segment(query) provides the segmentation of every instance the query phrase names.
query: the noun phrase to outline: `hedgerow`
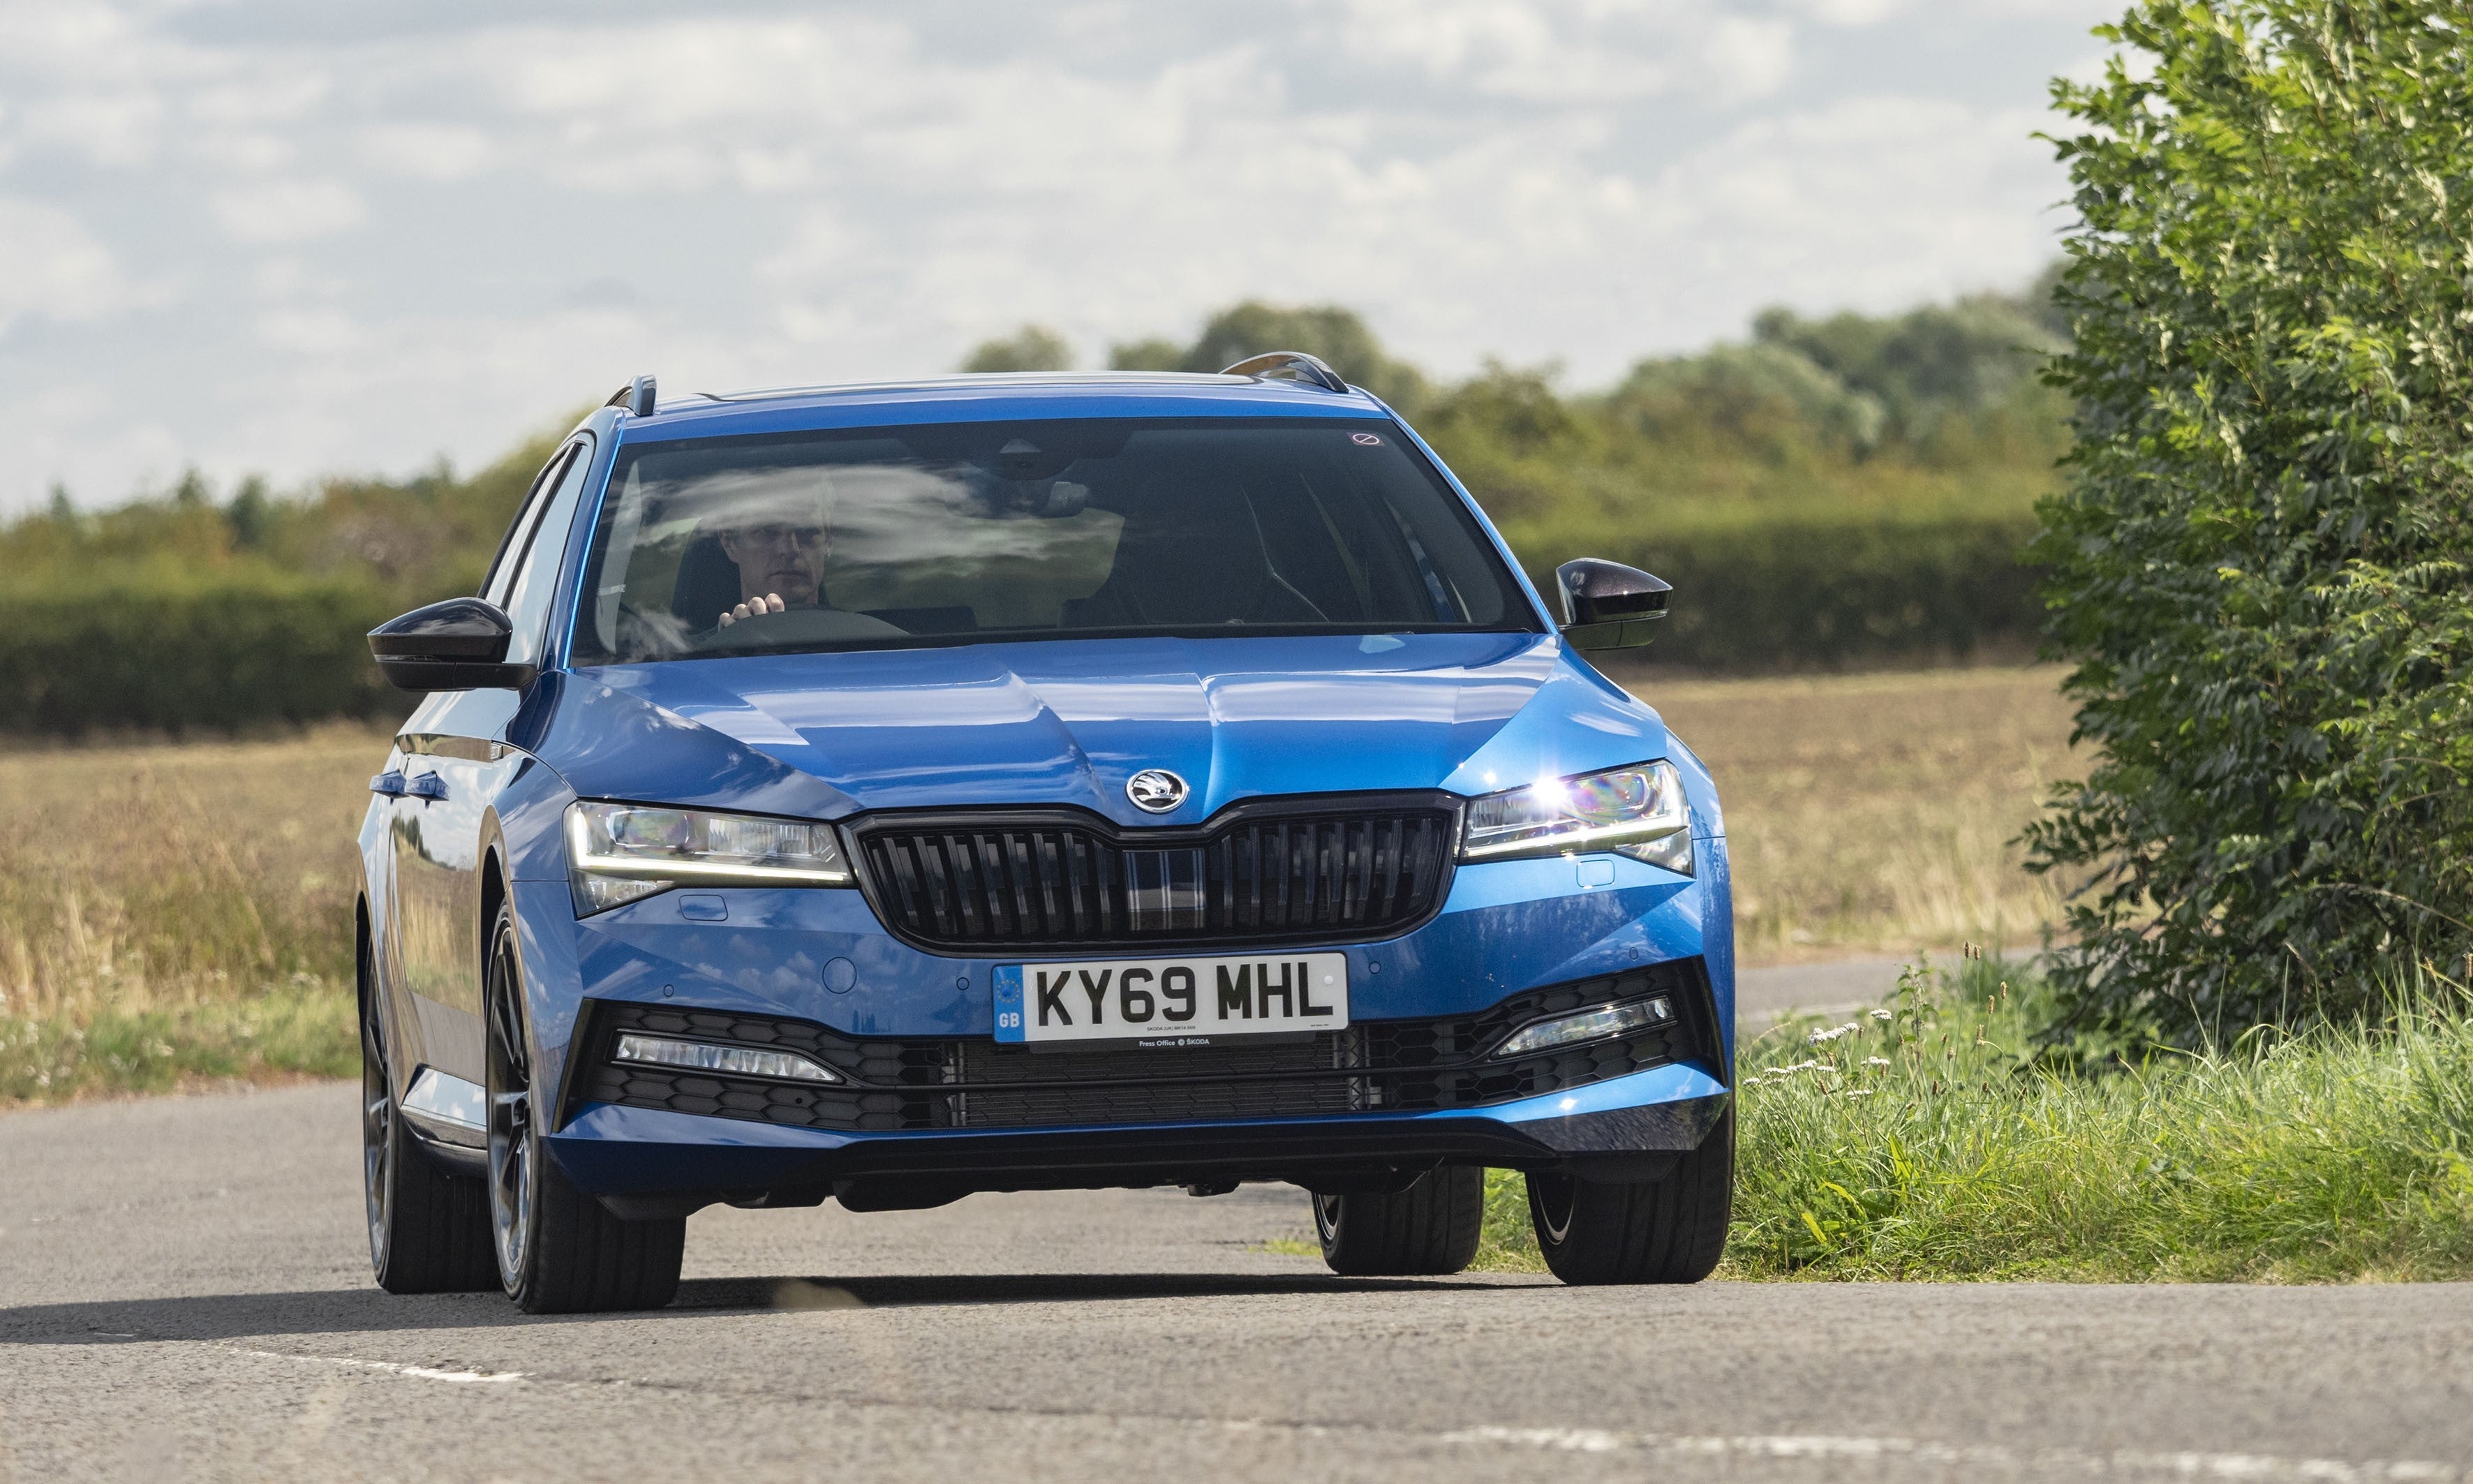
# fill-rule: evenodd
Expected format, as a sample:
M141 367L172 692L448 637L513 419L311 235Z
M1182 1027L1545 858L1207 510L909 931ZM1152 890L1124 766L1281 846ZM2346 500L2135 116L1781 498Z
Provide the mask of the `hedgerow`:
M2068 489L2044 502L2035 557L2050 567L2051 632L2100 763L2030 837L2037 867L2100 874L2071 915L2057 971L2079 1023L2109 1022L2197 1044L2256 1024L2374 1011L2398 961L2452 967L2473 943L2473 611L2465 598L2473 527L2473 80L2463 5L2152 0L2107 32L2125 51L2095 84L2055 84L2056 102L2082 129L2062 142L2079 216L2058 295L2076 334L2050 377L2077 406Z

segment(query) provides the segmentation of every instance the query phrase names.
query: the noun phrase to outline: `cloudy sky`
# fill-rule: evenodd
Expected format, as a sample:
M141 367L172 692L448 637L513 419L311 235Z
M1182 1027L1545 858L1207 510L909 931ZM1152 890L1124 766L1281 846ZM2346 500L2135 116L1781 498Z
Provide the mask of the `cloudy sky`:
M1396 349L1443 373L1559 358L1574 386L1608 380L1635 358L1737 334L1761 304L1879 309L2025 278L2053 254L2064 182L2042 143L2046 78L2093 70L2103 53L2086 28L2120 9L2113 0L912 0L898 4L466 3L0 1L0 515L64 483L83 504L108 503L198 464L223 484L252 470L291 486L324 471L405 472L443 455L468 467L642 370L675 390L930 372L1027 319L1056 325L1096 365L1112 340L1191 333L1208 310L1246 296L1357 305Z

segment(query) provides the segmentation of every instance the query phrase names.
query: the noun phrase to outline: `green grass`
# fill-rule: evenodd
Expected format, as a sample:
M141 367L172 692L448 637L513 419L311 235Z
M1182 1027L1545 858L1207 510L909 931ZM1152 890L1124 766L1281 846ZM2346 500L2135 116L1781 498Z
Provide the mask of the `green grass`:
M359 1069L354 1005L348 988L303 976L301 984L281 986L244 999L209 1000L132 1011L106 1007L80 1020L64 1016L27 1017L0 1016L0 1107L13 1101L56 1101L100 1093L149 1093L232 1081L263 1083L300 1077L344 1077Z
M2030 1056L2029 1032L2049 1008L1996 965L1969 964L1962 974L1912 969L1892 1004L1831 1026L1809 1020L1781 1027L1742 1047L1736 1219L1722 1276L1740 1279L2344 1281L2473 1278L2473 1017L2454 987L2435 980L2417 1011L2383 1027L2328 1027L2290 1039L2255 1038L2213 1055L2161 1057L2091 1076ZM1519 1177L1491 1171L1481 1268L1535 1271L1538 1263Z

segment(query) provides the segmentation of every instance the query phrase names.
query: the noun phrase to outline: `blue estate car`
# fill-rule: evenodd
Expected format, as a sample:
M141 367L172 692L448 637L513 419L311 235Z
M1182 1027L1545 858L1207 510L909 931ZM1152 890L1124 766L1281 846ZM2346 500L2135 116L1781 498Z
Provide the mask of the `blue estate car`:
M1325 1257L1341 1274L1449 1274L1475 1255L1486 1165L1523 1170L1545 1258L1570 1282L1695 1281L1720 1256L1732 1196L1732 924L1724 828L1709 776L1688 748L1578 652L1645 642L1667 585L1611 562L1569 562L1550 614L1467 493L1399 418L1310 357L1281 352L1211 375L1001 375L664 399L641 377L580 425L536 480L479 593L410 612L370 635L388 678L424 696L371 786L358 920L367 1209L376 1277L391 1292L502 1287L528 1311L659 1306L678 1285L686 1215L704 1206L927 1209L977 1191L1289 1182L1310 1190Z

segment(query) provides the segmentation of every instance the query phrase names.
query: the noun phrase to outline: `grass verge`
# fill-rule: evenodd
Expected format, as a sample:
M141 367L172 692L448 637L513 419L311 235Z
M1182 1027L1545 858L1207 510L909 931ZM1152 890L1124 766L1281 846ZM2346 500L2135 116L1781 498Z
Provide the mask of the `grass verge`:
M1995 965L1968 964L1960 974L1910 969L1894 1002L1833 1026L1810 1020L1775 1029L1741 1049L1736 1219L1722 1276L1740 1279L2341 1281L2460 1280L2473 1276L2473 1016L2452 986L2437 985L2416 1011L2382 1027L2327 1027L2285 1040L2260 1036L2209 1056L2159 1056L2097 1076L2045 1064L2030 1054L2030 1027L2046 1022L2038 987ZM1538 1263L1519 1177L1491 1171L1481 1267L1536 1271Z
M386 754L386 734L361 727L331 727L274 739L0 750L0 1105L165 1089L201 1083L347 1074L354 1067L350 931L357 876L354 832L368 802L367 780Z
M157 1092L233 1080L270 1082L298 1077L344 1077L358 1072L357 1027L349 987L307 979L246 999L206 1000L133 1011L106 1007L82 1017L0 1017L0 1103L60 1101L91 1094Z

